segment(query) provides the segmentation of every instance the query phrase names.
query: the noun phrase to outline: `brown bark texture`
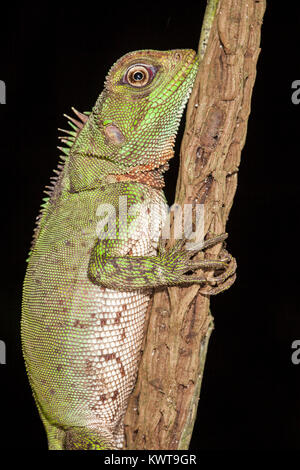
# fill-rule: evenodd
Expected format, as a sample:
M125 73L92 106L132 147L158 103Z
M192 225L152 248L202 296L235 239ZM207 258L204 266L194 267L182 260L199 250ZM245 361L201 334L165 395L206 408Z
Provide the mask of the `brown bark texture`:
M256 73L256 65L260 50L260 33L266 0L220 0L212 26L204 56L202 60L187 110L186 127L180 154L181 161L176 192L176 202L182 205L186 203L203 203L205 210L205 233L211 236L224 233L237 185L237 180L241 151L245 142L251 99ZM209 296L201 294L199 284L184 288L174 287L156 292L148 312L145 327L145 338L136 386L131 396L125 419L126 449L154 449L159 450L188 449L196 415L209 338L213 327L213 320L209 308ZM204 258L217 258L221 248L220 244L206 250Z

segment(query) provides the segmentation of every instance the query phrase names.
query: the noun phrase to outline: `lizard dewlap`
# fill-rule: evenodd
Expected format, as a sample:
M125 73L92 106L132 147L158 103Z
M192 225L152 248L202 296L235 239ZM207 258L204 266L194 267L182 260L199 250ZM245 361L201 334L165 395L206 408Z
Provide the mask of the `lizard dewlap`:
M180 246L171 250L157 249L162 220L158 213L148 210L151 205L164 203L163 174L173 153L173 146L180 119L191 90L198 67L196 53L191 50L154 51L146 50L126 54L113 65L106 79L104 88L90 113L80 113L74 109L77 118L69 118L70 129L60 139L66 146L61 148L64 155L50 186L38 220L24 284L22 324L22 343L27 372L38 409L46 430L50 449L93 449L122 448L124 440L123 420L129 395L134 387L142 339L145 314L153 287L204 281L185 273L202 265L190 262L190 254ZM212 266L225 266L226 262L218 261ZM99 225L105 219L104 229L99 231ZM141 205L141 212L130 210Z

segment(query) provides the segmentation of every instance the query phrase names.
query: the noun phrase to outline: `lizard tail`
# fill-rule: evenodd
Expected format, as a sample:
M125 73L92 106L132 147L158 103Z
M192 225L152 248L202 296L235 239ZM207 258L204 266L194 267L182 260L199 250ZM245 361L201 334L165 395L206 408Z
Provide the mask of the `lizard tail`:
M64 450L108 450L114 448L113 442L114 440L112 434L107 431L99 432L95 430L82 427L71 427L65 432Z

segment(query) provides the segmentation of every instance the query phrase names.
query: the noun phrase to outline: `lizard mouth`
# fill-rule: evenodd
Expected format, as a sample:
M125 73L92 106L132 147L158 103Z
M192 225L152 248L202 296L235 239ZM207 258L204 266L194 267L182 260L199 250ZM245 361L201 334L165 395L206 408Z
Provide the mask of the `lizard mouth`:
M184 86L187 90L187 92L190 91L195 78L198 66L198 58L194 50L175 50L174 53L174 61L172 64L175 69L176 65L176 62L181 63L177 73L175 73L164 89L164 93L168 93L173 94L177 92L178 88ZM185 59L184 60L183 55L186 55Z
M127 176L137 181L148 184L153 187L161 189L164 185L163 173L168 169L168 162L174 155L173 149L177 132L184 109L190 96L198 68L198 58L194 50L174 50L170 66L173 71L172 78L161 91L162 99L170 109L171 113L174 112L173 116L170 120L173 124L173 128L165 142L164 148L158 152L155 159L152 159L146 163L132 167L128 171ZM156 124L159 127L163 126L159 120ZM179 100L175 97L179 95Z

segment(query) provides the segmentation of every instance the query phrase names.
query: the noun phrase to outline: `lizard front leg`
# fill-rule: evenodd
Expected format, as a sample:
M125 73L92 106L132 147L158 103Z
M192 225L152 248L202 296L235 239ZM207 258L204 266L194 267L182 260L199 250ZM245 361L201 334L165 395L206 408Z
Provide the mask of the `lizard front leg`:
M91 254L88 271L88 277L95 284L110 288L125 290L130 289L151 288L167 286L186 285L194 283L209 285L217 284L217 287L212 287L204 293L211 295L222 291L230 286L234 281L234 276L236 268L236 264L234 258L227 254L225 257L218 259L193 260L191 259L197 252L222 241L228 236L224 234L206 241L199 249L188 250L184 247L185 241L181 240L177 242L170 249L166 249L160 243L157 255L149 256L118 256L110 252L106 245L106 241L100 240L95 243ZM214 277L207 277L194 275L194 271L199 269L224 270L221 275Z

